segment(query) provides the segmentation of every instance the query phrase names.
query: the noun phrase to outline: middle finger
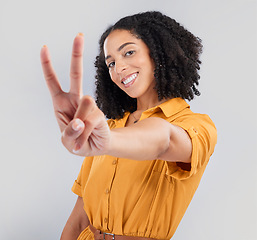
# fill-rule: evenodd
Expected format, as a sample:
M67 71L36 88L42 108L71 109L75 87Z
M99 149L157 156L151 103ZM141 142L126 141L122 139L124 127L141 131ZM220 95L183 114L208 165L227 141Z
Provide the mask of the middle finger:
M83 55L84 41L84 37L82 33L80 33L75 37L73 45L71 62L70 73L70 92L77 94L81 96L82 94L82 87L83 67Z

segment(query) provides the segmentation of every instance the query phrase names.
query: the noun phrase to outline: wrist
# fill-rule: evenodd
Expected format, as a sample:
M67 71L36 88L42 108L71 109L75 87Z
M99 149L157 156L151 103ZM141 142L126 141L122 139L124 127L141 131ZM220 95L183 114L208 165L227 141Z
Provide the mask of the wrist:
M110 135L109 140L103 152L103 155L109 155L114 156L114 145L115 139L117 134L115 130L110 130Z

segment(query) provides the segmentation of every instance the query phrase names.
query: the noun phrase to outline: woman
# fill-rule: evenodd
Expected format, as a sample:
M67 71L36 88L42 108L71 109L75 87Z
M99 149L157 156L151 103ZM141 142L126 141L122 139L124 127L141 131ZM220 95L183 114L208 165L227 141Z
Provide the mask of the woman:
M196 87L198 85L200 64L199 56L202 48L201 41L174 20L158 12L146 12L123 18L104 32L100 40L100 53L96 60L96 102L91 97L82 95L82 68L83 34L78 34L74 41L70 73L71 84L69 93L63 92L52 67L47 46L41 49L41 59L45 78L51 94L56 115L62 134L62 142L69 151L80 156L86 156L77 179L74 184L72 190L78 197L76 204L64 228L61 239L106 239L135 240L145 238L168 239L172 237L196 190L216 143L216 130L214 124L207 115L193 113L184 99L192 100L194 96L200 94ZM107 122L105 116L110 119Z

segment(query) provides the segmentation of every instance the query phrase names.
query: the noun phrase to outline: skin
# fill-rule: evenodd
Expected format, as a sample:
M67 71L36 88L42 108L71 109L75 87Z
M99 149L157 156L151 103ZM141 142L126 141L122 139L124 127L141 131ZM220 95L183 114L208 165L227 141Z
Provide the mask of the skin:
M84 204L83 203L83 199L80 197L78 197L77 201L69 218L68 219L66 224L64 228L61 236L61 240L76 240L81 232L89 225L89 220L83 208Z
M152 117L138 122L134 125L135 115L138 119L142 112L149 108L160 104L154 86L154 64L149 55L149 50L142 40L138 39L126 30L114 30L107 38L104 44L104 50L106 59L106 63L109 68L110 75L112 80L116 84L129 95L137 99L138 108L134 115L130 115L125 128L121 128L110 130L107 124L104 114L97 106L93 98L89 96L83 96L82 88L83 68L83 51L84 39L83 34L78 34L74 40L71 60L70 75L70 91L65 93L62 89L51 63L49 51L45 45L41 50L41 60L44 76L52 98L54 110L59 127L62 134L62 143L71 153L82 156L93 156L106 154L122 158L128 158L138 160L150 160L159 159L174 162L179 162L190 166L192 146L191 141L187 133L181 128L171 124L160 118ZM63 231L62 239L73 239L72 236L78 235L89 223L85 212L83 209L83 201L79 197L72 213ZM132 85L126 86L121 82L135 72L137 76Z
M154 62L150 57L150 53L148 48L146 44L141 40L132 35L131 33L125 30L118 30L111 32L104 44L104 51L106 60L106 64L108 67L110 76L113 82L117 85L131 97L137 99L137 104L138 110L145 110L155 105L159 104L158 96L154 88L155 84L154 73ZM132 75L133 74L138 74L133 84L128 86L128 87L123 83L123 79Z

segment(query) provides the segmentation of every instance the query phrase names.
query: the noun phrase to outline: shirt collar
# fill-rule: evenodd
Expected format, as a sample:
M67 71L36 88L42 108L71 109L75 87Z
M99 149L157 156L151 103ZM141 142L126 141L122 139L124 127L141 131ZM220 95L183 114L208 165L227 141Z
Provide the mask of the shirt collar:
M162 111L166 117L170 117L185 109L186 108L190 108L189 104L183 99L181 98L172 98L174 99L170 99L159 105L153 108L154 109L158 109L158 108L162 110Z
M146 117L151 115L161 110L167 118L170 117L183 110L186 108L190 108L190 107L184 99L180 98L174 98L166 101L161 104L146 110L146 111L143 112L142 115L148 115L144 117ZM125 116L121 119L112 119L113 123L117 126L115 127L123 127L125 124L130 113L131 112L127 112L123 115Z

